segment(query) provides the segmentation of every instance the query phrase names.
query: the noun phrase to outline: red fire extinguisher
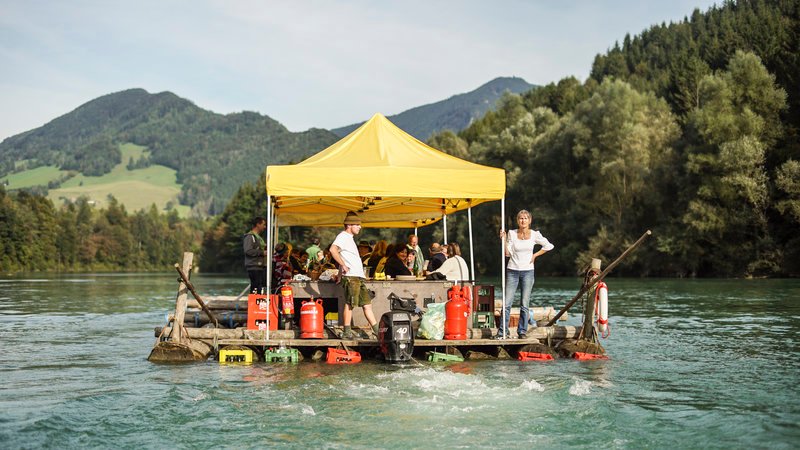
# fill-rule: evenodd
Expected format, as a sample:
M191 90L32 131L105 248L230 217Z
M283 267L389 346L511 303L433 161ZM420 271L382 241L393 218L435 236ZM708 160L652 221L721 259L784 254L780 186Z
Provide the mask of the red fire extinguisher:
M284 318L286 324L289 324L293 318L294 314L294 300L292 287L288 284L284 284L280 289L281 299L281 312Z

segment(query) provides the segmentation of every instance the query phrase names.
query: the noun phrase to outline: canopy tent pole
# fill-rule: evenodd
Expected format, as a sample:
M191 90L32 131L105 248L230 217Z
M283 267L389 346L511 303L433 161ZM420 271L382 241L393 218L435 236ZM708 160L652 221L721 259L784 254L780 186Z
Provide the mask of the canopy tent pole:
M444 245L447 245L448 243L447 230L447 217L446 213L444 214L443 215L443 229L444 241Z
M473 238L472 225L471 206L468 209L468 221L469 237L470 259L470 272L472 276L472 280L475 281L477 278L475 274L474 263L474 249Z
M267 236L266 243L267 243L266 278L267 309L268 313L266 315L266 329L265 340L269 340L269 329L270 327L269 318L272 305L270 303L272 262L273 245L271 243L272 233L271 235L272 217L272 206L271 197L268 193L267 198L267 229L266 227Z
M506 319L505 296L506 292L505 261L505 245L506 239L501 239L501 269L502 291L502 316L501 318L503 327L505 327ZM501 200L501 231L505 234L505 196ZM502 338L504 338L509 334L509 330L504 329Z

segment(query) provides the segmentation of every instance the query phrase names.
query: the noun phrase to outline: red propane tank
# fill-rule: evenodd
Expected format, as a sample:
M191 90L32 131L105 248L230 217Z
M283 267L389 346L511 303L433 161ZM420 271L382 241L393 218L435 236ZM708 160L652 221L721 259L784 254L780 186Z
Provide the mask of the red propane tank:
M445 333L444 338L447 340L460 340L467 339L467 325L469 314L469 307L468 300L461 295L461 289L454 286L448 294L449 300L446 305L445 310L446 314L445 325Z
M324 337L323 330L323 313L322 300L320 299L314 300L312 299L303 303L300 310L300 338L304 339L313 338L320 339Z

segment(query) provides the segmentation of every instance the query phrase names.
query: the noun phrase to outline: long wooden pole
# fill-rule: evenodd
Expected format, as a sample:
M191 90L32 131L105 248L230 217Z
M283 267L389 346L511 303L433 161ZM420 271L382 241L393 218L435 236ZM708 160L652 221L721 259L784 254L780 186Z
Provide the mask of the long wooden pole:
M188 278L184 272L181 268L179 264L175 264L175 267L181 278L186 286L191 292L203 310L214 323L216 328L219 328L219 324L217 318L211 311L206 304L197 293Z
M638 240L627 249L598 276L582 287L572 300L559 311L545 326L551 326L556 323L558 319L578 301L583 294L588 291L589 288L601 280L617 265L640 244L649 236L653 233L648 229Z
M170 336L173 342L181 344L183 338L181 334L183 327L188 295L186 283L182 282L179 285L178 294L176 300L176 308L174 316L175 317L174 324L172 329L173 331ZM191 270L193 259L193 253L189 252L185 252L183 255L183 264L184 270L188 271Z

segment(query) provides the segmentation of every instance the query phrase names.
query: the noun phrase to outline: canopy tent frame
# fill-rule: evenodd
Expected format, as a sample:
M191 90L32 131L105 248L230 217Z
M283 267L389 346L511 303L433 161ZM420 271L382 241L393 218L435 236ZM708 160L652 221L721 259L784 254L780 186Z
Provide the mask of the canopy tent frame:
M430 147L404 132L378 113L359 128L327 148L298 164L285 166L268 166L266 170L268 267L267 272L267 291L272 292L272 259L279 226L341 227L346 213L351 210L358 214L364 227L399 228L418 228L442 221L444 242L448 244L447 215L467 209L469 222L470 266L473 280L475 276L471 208L483 202L501 200L502 207L505 197L505 170L484 166L460 159ZM413 179L433 180L429 183L410 183L408 174L414 174ZM501 209L501 225L504 221L504 205ZM505 264L503 256L501 265L504 274Z

